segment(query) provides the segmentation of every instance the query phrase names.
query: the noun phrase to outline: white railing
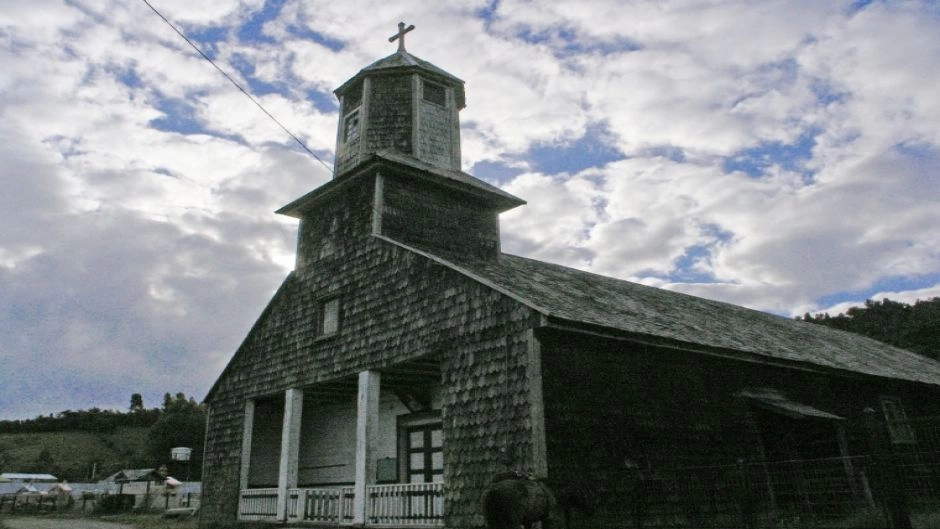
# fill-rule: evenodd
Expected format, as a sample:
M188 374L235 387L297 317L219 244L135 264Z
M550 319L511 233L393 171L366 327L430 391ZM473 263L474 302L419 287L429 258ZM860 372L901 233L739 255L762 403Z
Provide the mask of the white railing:
M383 525L387 524L402 525L443 525L444 520L443 511L443 483L422 483L416 484L375 485L367 487L367 495L368 499L367 514L370 523Z
M340 488L296 489L289 490L288 513L288 521L306 521L335 524L352 522L353 498L353 487L342 487Z
M277 512L278 488L267 488L265 489L249 489L240 491L238 516L240 520L270 520L276 518Z
M424 484L408 484L376 485L367 487L367 517L368 525L442 526L444 521L443 510L443 483L428 483ZM303 489L297 488L289 489L287 499L287 522L311 522L329 524L350 524L353 517L353 486L332 488ZM277 521L278 488L241 490L240 495L238 516L241 521Z

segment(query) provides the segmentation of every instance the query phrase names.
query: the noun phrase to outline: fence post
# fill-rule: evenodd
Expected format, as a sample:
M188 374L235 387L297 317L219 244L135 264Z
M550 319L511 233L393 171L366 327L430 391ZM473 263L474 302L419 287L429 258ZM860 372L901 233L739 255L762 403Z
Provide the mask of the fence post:
M869 445L873 463L873 478L876 494L882 500L888 521L891 529L912 529L910 517L903 488L903 482L897 468L896 463L892 457L884 426L877 418L875 410L869 407L864 409L865 423L869 440Z

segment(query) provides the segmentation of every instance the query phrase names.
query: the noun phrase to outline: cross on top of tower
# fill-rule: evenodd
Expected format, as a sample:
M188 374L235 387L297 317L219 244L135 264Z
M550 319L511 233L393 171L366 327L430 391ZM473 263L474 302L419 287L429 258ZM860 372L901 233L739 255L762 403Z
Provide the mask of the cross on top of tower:
M398 27L398 33L388 38L389 42L393 42L398 39L398 52L405 52L405 34L415 29L415 25L410 25L406 28L404 22L399 22Z

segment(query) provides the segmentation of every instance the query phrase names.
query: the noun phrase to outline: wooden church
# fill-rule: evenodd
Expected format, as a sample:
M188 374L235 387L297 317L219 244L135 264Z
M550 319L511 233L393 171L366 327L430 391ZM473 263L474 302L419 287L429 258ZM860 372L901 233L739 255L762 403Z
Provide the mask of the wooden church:
M227 527L240 520L390 527L482 528L481 491L494 474L511 470L546 478L556 490L581 491L594 514L591 522L572 522L583 527L634 527L631 498L640 474L745 461L848 456L863 448L855 425L868 407L892 419L938 412L940 364L862 337L739 307L501 253L499 214L526 202L461 170L459 112L465 105L464 82L403 49L404 26L400 26L397 52L366 67L335 91L341 105L333 179L277 211L300 220L296 263L209 393L201 525Z

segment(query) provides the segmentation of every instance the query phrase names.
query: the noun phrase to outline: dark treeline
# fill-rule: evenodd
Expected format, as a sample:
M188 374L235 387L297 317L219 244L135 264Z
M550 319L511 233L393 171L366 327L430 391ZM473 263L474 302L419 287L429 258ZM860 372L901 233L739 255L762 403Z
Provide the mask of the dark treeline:
M813 315L808 313L796 319L827 326L859 334L936 359L940 360L940 298L936 297L931 299L916 301L913 305L884 299L880 302L871 300L866 301L864 307L852 307L846 312L833 317L826 313Z
M110 432L120 427L148 427L154 424L160 417L162 412L159 408L137 410L125 412L113 410L103 410L96 408L76 411L69 410L25 420L0 420L0 433L32 433L74 431L85 431L99 433Z

